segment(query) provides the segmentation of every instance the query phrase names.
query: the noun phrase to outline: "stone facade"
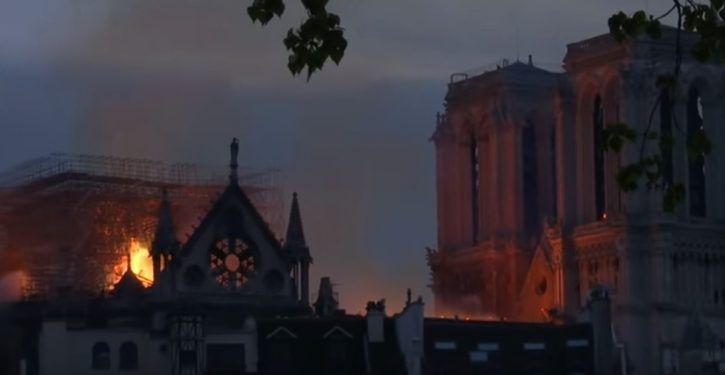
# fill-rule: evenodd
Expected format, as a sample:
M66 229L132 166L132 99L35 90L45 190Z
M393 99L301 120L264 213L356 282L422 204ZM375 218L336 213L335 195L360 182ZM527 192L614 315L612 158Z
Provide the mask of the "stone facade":
M718 339L688 347L684 328L695 319L700 330L696 337L725 337L725 196L721 192L725 186L725 95L725 68L702 64L685 55L678 87L670 93L673 105L654 107L662 92L655 87L656 76L673 71L676 32L665 28L662 40L643 39L619 45L608 34L568 45L562 73L552 73L519 61L473 77L454 75L448 88L445 113L439 116L432 140L436 147L438 204L438 249L428 251L437 314L535 322L585 320L590 290L603 285L611 295L615 355L625 363L616 369L641 374L700 373L702 362L716 362L722 341ZM663 184L683 183L687 189L685 200L672 214L663 210L661 189L622 193L614 179L620 167L654 151L655 144L626 146L620 154L603 151L601 131L607 124L625 122L643 133L652 117L652 129L677 139L671 155L665 155ZM713 151L702 160L687 154L686 136L702 126L713 142ZM691 35L682 35L685 52L692 43Z

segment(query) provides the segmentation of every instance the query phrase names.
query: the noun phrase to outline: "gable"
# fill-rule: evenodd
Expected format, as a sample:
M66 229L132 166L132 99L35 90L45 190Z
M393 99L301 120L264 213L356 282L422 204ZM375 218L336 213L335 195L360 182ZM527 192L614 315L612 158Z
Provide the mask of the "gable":
M322 338L329 339L336 339L345 338L349 339L353 338L353 335L339 326L335 326L324 334Z
M553 268L546 254L543 245L538 245L533 256L519 294L520 307L519 307L520 319L533 322L540 321L546 322L550 319L546 312L555 307L555 298L557 285Z
M175 261L175 281L180 292L209 294L234 293L251 297L260 296L293 299L292 280L289 274L287 261L283 255L280 244L266 223L241 188L236 184L230 184L221 195L182 248L179 256Z
M203 219L197 229L196 228L182 248L182 254L189 251L196 243L209 226L213 225L214 221L224 214L227 210L236 208L246 216L248 221L247 225L251 225L261 232L260 235L272 245L281 255L281 245L261 215L254 206L250 199L238 185L230 183Z
M266 339L281 338L289 338L296 339L298 335L296 335L282 325L271 332L266 336Z

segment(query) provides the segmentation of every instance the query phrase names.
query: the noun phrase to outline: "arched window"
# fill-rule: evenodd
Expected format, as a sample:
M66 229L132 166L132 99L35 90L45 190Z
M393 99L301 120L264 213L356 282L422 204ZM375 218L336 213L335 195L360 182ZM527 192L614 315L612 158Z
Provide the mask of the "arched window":
M92 369L110 369L110 348L108 344L104 342L98 342L93 345L92 350Z
M706 213L705 178L705 161L703 155L692 155L688 152L689 166L688 186L690 205L690 215L700 217L704 217ZM697 88L693 88L688 92L687 115L687 125L688 141L697 132L703 129L703 113L700 94Z
M480 223L479 219L480 211L479 207L480 177L479 152L478 142L475 136L473 134L469 148L470 156L470 168L471 190L471 203L472 225L472 242L474 245L478 244L479 238L479 231Z
M604 110L601 95L596 95L594 102L592 115L593 117L593 141L594 145L593 149L594 191L594 199L596 220L603 220L605 217L605 180L604 157L604 151L602 135L604 127Z
M124 370L134 370L138 368L138 350L136 344L132 342L124 342L120 347L120 356L119 369Z

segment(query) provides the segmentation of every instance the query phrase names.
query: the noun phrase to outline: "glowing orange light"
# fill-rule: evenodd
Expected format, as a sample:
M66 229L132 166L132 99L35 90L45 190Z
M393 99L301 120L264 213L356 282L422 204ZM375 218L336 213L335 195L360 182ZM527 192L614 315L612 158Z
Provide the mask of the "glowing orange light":
M123 257L116 266L113 267L114 279L112 282L111 288L118 282L127 269L127 264L130 263L131 270L146 288L153 284L153 262L147 247L137 240L132 238L129 244L128 255ZM128 256L130 256L130 262L129 261Z
M605 211L602 216L603 220L607 220L607 214Z
M147 247L142 245L137 240L132 240L130 252L131 260L131 270L142 282L147 287L153 284L153 262Z

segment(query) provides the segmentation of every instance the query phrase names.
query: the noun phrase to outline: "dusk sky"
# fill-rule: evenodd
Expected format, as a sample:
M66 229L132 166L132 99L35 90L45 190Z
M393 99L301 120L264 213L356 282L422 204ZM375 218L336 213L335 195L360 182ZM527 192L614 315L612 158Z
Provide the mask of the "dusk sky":
M340 15L350 45L340 66L328 65L308 82L302 77L293 78L286 69L287 54L281 41L287 29L303 20L297 0L289 1L286 14L266 27L251 24L245 12L249 0L1 0L0 9L0 171L25 160L56 151L79 152L219 164L228 161L228 142L239 136L241 165L281 168L287 206L292 192L298 191L307 238L315 261L311 281L314 292L320 276L330 276L337 285L342 305L351 312L363 311L366 300L387 298L390 312L399 310L408 287L432 306L424 247L435 247L434 146L429 142L450 74L532 54L536 65L558 70L567 44L606 32L607 17L618 10L650 9L653 13L663 11L671 0L331 0L331 9Z

